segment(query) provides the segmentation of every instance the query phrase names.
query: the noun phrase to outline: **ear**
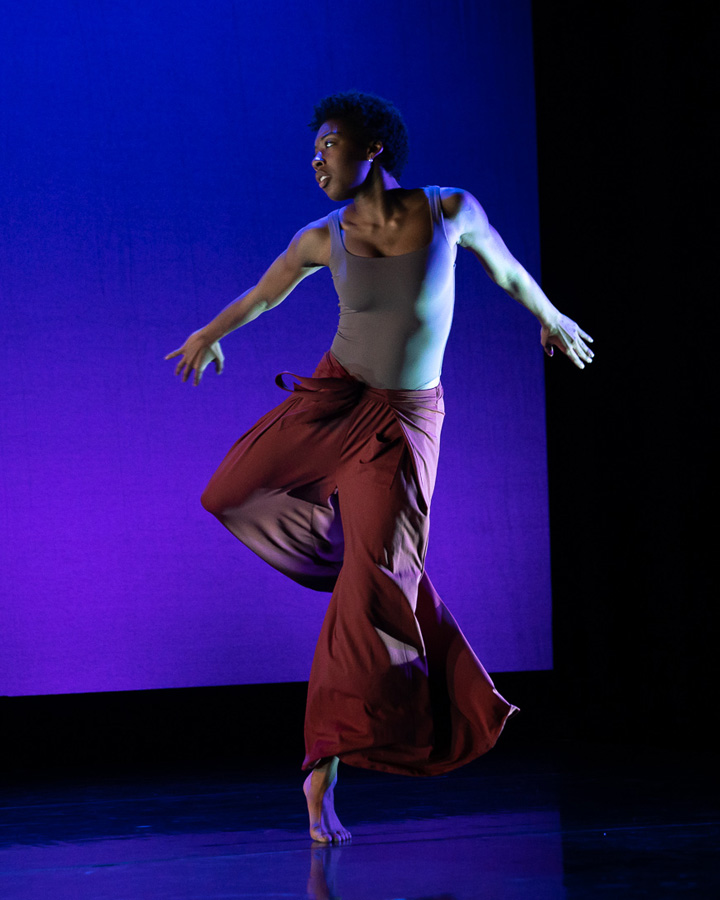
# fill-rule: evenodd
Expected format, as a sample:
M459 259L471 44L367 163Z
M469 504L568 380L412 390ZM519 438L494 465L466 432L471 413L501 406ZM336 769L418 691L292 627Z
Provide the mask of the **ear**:
M381 154L383 150L383 145L381 141L377 140L370 144L367 151L368 159L369 161L373 161L375 157Z

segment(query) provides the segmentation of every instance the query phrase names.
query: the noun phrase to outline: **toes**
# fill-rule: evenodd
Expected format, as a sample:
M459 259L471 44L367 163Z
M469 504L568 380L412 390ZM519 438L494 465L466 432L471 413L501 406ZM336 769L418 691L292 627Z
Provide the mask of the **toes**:
M329 844L337 844L349 842L351 839L351 833L347 831L324 832L311 830L310 835L313 841L324 845Z
M323 832L313 831L311 829L310 835L312 839L316 842L325 844L334 842L334 836Z

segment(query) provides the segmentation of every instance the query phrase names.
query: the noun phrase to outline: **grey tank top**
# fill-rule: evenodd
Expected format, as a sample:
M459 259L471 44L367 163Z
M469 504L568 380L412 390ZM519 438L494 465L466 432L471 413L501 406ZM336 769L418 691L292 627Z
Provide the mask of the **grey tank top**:
M439 186L423 188L428 199L433 222L433 236L427 247L397 256L367 258L348 253L344 245L340 220L342 210L336 210L328 216L331 239L330 268L339 300L339 324L331 349L332 354L350 374L373 387L384 389L417 390L435 386L439 382L444 351L452 323L454 303L454 268L457 246L448 242L441 208Z

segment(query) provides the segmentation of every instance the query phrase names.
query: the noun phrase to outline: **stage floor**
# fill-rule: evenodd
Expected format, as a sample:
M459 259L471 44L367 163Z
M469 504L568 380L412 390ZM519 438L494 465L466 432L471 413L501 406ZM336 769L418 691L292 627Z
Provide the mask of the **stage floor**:
M143 900L226 900L230 898L341 898L345 900L545 900L608 897L720 897L720 819L717 778L712 761L702 757L573 744L531 753L498 749L465 769L437 779L405 779L343 768L336 797L339 813L354 835L351 843L340 847L315 846L307 835L300 774L282 766L258 775L201 771L106 778L39 776L6 788L0 823L0 896L6 900Z

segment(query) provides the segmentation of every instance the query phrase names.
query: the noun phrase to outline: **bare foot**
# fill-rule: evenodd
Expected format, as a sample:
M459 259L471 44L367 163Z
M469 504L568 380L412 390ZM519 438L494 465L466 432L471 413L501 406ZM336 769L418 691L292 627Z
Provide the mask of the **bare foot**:
M326 843L342 843L351 840L351 834L340 822L335 812L333 791L337 780L337 770L339 759L335 756L326 763L316 766L306 779L303 788L307 802L310 826L310 836L314 841Z

